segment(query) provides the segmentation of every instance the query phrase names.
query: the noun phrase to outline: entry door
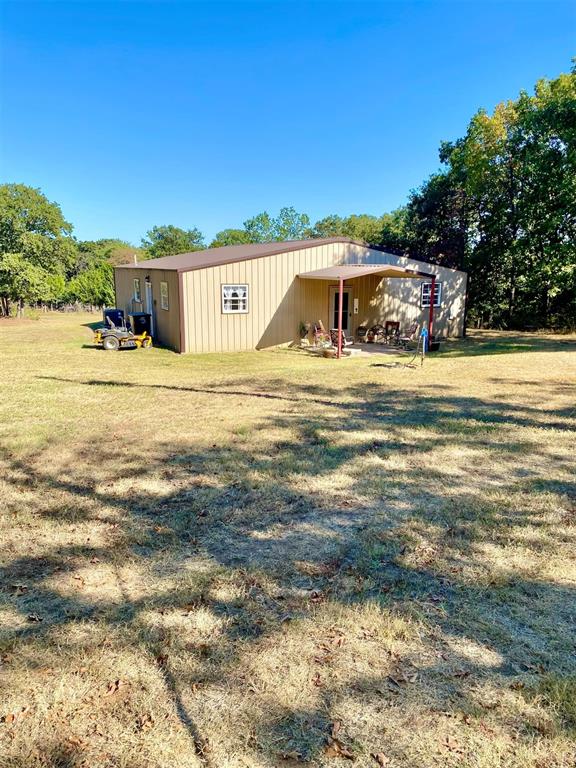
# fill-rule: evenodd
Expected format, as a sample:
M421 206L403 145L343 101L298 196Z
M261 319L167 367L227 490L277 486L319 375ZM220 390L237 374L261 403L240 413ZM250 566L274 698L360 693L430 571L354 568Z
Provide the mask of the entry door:
M150 281L146 280L145 283L146 308L146 312L150 314L151 318L151 335L154 336L155 334L155 324L154 309L153 300L152 285Z
M342 327L343 331L347 332L350 330L351 320L351 291L348 289L344 289L342 296L343 297L342 308ZM331 329L338 329L339 296L339 289L335 287L331 289L332 294L331 307Z

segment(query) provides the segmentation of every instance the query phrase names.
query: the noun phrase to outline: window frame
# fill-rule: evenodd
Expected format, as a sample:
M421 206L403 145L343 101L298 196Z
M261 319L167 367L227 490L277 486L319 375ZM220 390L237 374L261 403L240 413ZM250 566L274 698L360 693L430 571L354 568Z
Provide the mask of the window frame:
M160 305L162 310L169 311L169 287L167 281L160 281ZM163 287L165 287L165 295L163 292Z
M142 303L142 298L140 278L133 278L133 300L137 303Z
M420 304L421 308L430 308L431 300L431 291L432 281L429 281L421 283L421 291ZM436 308L440 307L442 303L443 285L443 281L435 281L435 296L433 299L433 307ZM426 287L429 290L425 293Z
M226 284L221 284L221 313L227 315L249 314L249 284L241 283L228 283ZM244 302L244 308L238 309L234 309L226 308L225 304L226 300L224 293L226 289L245 289L245 297L238 298L238 302Z

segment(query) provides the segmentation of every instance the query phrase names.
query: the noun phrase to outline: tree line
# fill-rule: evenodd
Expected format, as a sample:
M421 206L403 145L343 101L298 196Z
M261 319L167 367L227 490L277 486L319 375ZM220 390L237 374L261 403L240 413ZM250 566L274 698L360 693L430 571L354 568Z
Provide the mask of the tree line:
M453 142L443 142L439 150L440 169L409 195L407 205L379 216L366 214L330 215L312 224L308 215L286 206L275 217L264 211L244 222L242 228L221 230L208 244L199 228L183 229L170 224L150 228L139 247L117 239L78 242L59 208L38 190L19 184L0 185L0 314L27 303L111 305L114 301L113 265L201 249L251 243L344 236L422 260L467 271L469 278L468 319L478 325L503 328L568 327L576 326L576 66L571 72L537 82L533 93L522 92L516 100L498 104L491 115L480 109L472 118L463 137Z

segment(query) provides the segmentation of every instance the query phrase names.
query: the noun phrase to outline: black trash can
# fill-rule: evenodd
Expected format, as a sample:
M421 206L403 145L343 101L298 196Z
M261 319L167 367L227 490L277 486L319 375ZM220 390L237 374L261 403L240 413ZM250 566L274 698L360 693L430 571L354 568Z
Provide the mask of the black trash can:
M122 309L114 308L105 308L103 312L103 317L104 323L107 327L111 327L111 322L115 328L119 328L124 327L125 321L124 316L124 312ZM108 320L109 317L110 323Z
M145 332L149 335L151 335L151 315L148 313L133 313L129 314L129 317L132 330L135 335L139 335Z
M440 341L441 341L440 337L435 336L433 335L430 340L428 350L430 352L436 352L440 350Z

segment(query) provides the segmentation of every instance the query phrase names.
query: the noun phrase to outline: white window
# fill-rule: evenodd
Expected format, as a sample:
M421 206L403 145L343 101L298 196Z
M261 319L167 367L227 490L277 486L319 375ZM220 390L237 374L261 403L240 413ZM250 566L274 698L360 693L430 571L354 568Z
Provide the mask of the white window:
M169 309L169 304L168 283L161 280L160 285L160 299L161 307L164 311Z
M141 296L140 279L138 278L134 278L133 283L133 298L135 302L141 302Z
M422 283L421 288L421 308L430 307L430 297L432 282ZM442 290L442 282L435 282L434 299L433 307L437 307L441 306Z
M222 312L226 314L248 313L248 285L244 284L238 284L236 285L222 285Z

